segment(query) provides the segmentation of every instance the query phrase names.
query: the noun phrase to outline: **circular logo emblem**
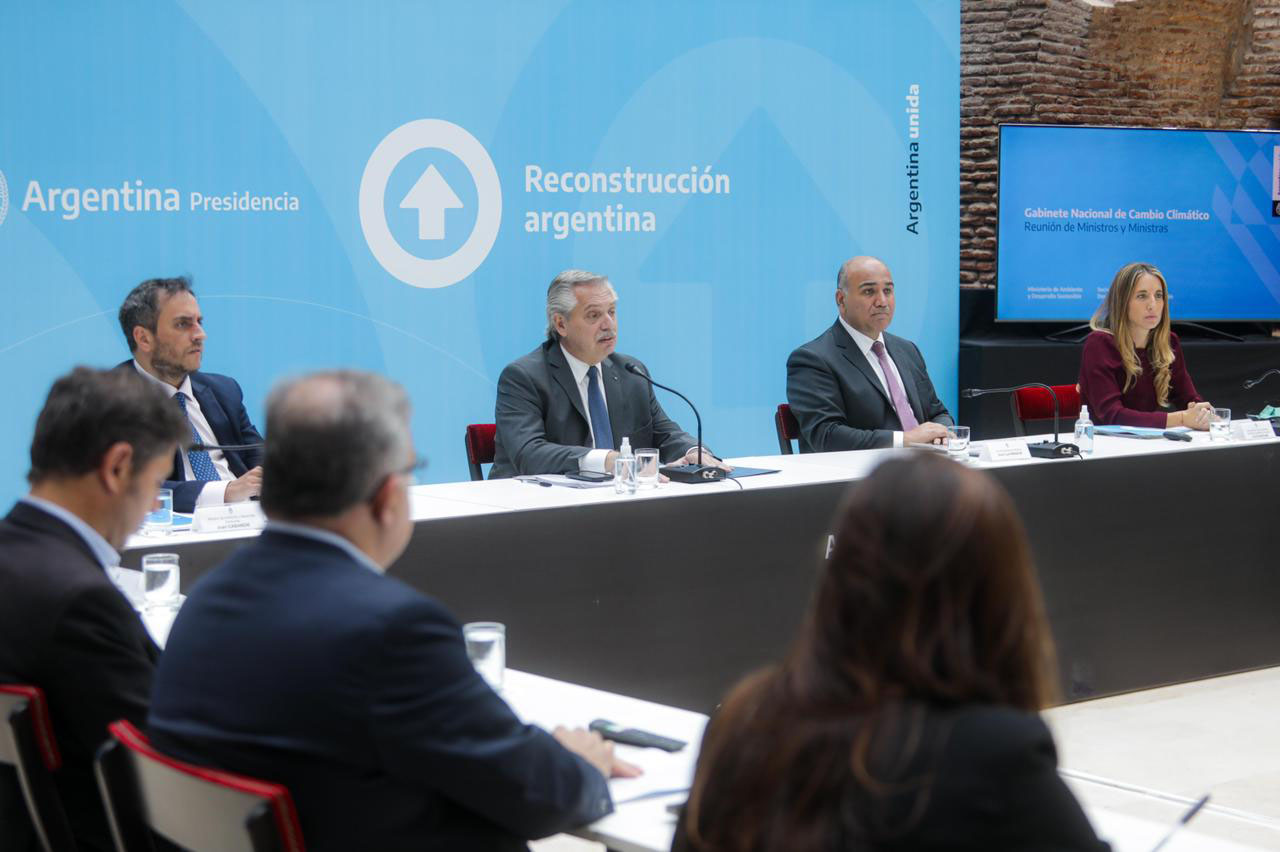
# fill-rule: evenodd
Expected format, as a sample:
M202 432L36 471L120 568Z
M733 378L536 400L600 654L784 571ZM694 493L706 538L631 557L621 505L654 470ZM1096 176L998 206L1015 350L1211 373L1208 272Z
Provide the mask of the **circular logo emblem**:
M4 174L0 170L0 224L3 224L7 215L9 205L8 190Z
M359 216L365 239L373 255L384 269L399 280L416 287L433 288L445 287L461 281L477 269L491 250L500 226L502 201L500 182L491 158L478 140L458 125L439 119L421 119L404 124L387 135L374 150L364 170L359 191ZM409 154L425 148L444 150L458 158L468 171L475 185L478 208L473 229L464 243L453 253L439 259L426 259L408 252L394 237L387 222L384 200L388 182L397 165ZM420 233L424 239L435 239L441 234L443 209L458 209L460 202L433 168L420 180L402 206L416 206L423 217Z

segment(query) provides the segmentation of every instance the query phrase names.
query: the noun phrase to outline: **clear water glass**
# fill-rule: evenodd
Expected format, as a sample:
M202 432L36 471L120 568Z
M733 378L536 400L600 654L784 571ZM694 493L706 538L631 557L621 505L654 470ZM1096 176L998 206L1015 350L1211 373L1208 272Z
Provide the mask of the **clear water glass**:
M173 516L173 490L166 488L162 488L157 490L155 506L145 517L142 532L147 535L167 535L172 530Z
M506 645L505 625L497 622L474 622L463 625L463 633L468 657L474 667L486 682L496 691L502 692L506 662L505 643Z
M1232 440L1231 429L1231 410L1227 408L1214 408L1209 426L1209 436L1211 441L1219 441L1228 442Z
M957 425L948 428L947 449L950 455L962 460L967 458L971 432L970 427Z
M614 484L616 493L621 494L625 493L634 494L637 488L636 473L636 465L637 459L633 456L618 456L614 464Z
M142 559L143 575L143 597L147 606L173 606L178 603L180 592L179 556L175 553L146 554Z
M635 451L636 467L636 483L639 490L653 489L657 487L659 479L659 471L660 463L659 450L654 448L644 448Z

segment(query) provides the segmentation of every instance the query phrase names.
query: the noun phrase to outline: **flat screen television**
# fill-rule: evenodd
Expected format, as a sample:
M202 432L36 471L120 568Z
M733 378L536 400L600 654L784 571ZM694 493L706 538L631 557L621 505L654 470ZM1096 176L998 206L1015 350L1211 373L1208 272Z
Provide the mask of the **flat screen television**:
M1086 322L1102 300L1116 271L1128 262L1141 261L1157 265L1168 282L1171 314L1176 321L1280 321L1280 132L1025 125L1004 125L999 128L999 192L996 320Z

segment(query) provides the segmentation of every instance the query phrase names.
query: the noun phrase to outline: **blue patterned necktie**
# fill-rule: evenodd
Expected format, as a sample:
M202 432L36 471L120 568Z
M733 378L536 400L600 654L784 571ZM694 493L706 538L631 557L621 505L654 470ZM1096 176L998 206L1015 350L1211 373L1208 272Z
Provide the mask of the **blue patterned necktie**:
M597 449L613 450L615 447L606 405L600 383L598 366L592 365L588 371L589 382L588 387L588 405L595 445Z
M219 476L208 451L202 450L188 449L187 454L195 480L209 482L219 480ZM187 415L187 396L180 391L174 395L180 409ZM193 439L197 443L202 443L202 440L188 417Z

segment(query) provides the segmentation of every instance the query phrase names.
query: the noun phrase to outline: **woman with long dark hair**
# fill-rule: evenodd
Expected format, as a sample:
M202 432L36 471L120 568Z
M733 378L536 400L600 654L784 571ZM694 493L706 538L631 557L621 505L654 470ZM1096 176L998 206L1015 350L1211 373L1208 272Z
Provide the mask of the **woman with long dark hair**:
M798 638L783 664L752 674L733 689L707 728L688 805L677 831L674 849L702 852L830 852L834 850L1106 850L1056 771L1056 748L1038 713L1052 698L1056 665L1025 532L1008 496L993 479L942 457L888 460L852 490L836 519L835 543Z
M1166 279L1156 267L1145 263L1129 263L1116 272L1107 295L1090 322L1093 332L1085 339L1078 381L1082 403L1088 406L1093 420L1100 425L1113 424L1164 429L1179 426L1207 430L1213 408L1199 396L1189 375L1177 335L1172 333Z

